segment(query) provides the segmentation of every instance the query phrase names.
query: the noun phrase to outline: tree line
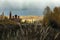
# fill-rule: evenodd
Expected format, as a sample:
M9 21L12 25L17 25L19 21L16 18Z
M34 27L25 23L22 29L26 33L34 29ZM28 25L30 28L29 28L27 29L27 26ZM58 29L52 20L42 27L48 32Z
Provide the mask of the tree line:
M48 5L44 10L43 15L44 13L43 24L45 26L49 26L49 25L53 27L54 28L60 28L60 7L55 7L52 11L51 9Z

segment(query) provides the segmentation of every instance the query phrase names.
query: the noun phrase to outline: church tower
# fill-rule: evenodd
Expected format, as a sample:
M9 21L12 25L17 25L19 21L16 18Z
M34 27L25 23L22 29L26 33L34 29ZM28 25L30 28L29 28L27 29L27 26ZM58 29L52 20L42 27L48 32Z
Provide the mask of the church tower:
M4 16L4 12L2 12L2 16Z
M1 17L2 21L4 18L4 12L2 12Z
M12 19L12 14L10 10L9 19Z

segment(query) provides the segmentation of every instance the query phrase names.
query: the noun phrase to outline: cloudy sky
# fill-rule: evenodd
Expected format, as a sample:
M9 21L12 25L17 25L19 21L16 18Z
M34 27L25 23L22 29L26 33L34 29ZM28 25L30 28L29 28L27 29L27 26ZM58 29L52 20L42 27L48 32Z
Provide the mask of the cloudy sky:
M5 14L5 15L9 15L9 11L12 11L12 14L15 15L15 14L20 15L26 16L29 15L37 15L38 16L43 15L43 11L46 6L50 6L51 9L55 7L56 6L60 6L60 0L0 0L0 15L4 10Z

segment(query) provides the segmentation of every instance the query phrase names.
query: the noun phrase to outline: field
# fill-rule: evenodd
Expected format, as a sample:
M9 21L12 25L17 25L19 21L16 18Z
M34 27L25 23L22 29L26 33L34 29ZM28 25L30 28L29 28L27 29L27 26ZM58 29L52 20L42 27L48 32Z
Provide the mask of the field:
M47 26L45 27L40 24L18 24L14 26L15 25L10 24L7 26L8 25L5 26L1 24L0 25L0 40L59 40L60 38L60 33L57 29L51 28L53 27Z

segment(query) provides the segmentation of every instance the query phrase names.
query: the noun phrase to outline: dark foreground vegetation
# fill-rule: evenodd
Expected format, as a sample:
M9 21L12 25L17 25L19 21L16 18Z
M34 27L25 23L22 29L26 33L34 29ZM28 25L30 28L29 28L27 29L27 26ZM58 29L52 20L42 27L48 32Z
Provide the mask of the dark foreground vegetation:
M41 23L36 23L38 22L32 23L23 22L25 23L17 22L16 22L6 19L8 20L4 19L6 20L0 20L0 40L60 40L60 14L59 10L60 12L60 7L55 7L53 11L51 11L49 7L46 7L46 8L44 12L44 18Z
M57 30L56 30L50 26L43 26L40 24L32 24L34 23L28 24L12 24L12 23L11 21L8 25L7 22L4 24L0 23L0 40L59 40L60 38L60 32Z

